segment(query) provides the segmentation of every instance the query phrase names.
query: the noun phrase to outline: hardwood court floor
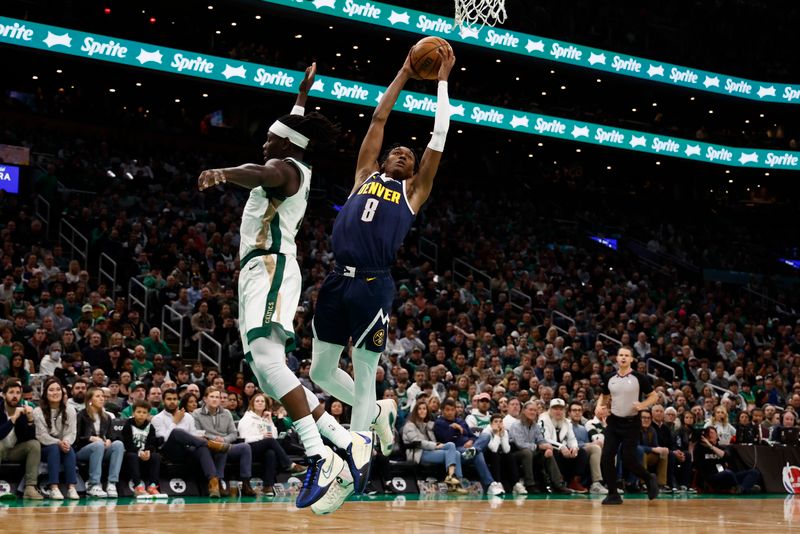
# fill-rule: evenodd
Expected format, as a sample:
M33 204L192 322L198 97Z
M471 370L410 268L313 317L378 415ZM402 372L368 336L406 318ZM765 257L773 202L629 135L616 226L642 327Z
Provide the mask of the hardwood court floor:
M333 515L319 517L306 510L297 510L290 500L223 500L215 502L200 498L172 499L164 503L138 503L126 498L114 502L98 500L69 503L41 503L20 505L20 501L0 503L0 522L3 532L26 533L185 533L228 532L247 533L296 531L313 533L319 531L392 534L429 534L439 532L521 532L541 534L574 532L587 533L707 533L800 532L800 495L795 497L769 496L754 498L692 497L688 498L663 497L651 502L641 498L628 498L623 506L601 507L598 497L480 499L467 497L438 500L420 500L413 496L365 498L349 502Z

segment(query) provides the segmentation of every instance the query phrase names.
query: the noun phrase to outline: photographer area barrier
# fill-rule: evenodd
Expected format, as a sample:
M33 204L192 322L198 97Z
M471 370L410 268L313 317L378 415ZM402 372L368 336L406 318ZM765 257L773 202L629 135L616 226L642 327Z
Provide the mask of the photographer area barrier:
M763 490L769 493L786 493L783 477L783 470L787 465L800 467L800 447L756 445L733 445L728 448L733 460L733 464L740 469L756 468L761 472L763 481Z

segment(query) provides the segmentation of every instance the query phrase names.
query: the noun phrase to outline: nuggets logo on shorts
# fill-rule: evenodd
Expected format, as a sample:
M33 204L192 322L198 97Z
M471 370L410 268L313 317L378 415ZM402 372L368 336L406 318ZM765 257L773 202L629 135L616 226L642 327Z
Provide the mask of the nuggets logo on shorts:
M376 331L373 337L373 341L374 345L380 347L384 345L385 330L380 330Z

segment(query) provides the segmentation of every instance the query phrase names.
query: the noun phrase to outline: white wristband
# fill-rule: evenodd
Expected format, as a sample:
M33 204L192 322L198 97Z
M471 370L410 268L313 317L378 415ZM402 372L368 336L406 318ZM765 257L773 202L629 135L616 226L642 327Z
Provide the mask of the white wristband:
M439 81L437 92L437 110L435 115L434 130L432 138L427 147L438 152L443 152L450 121L450 106L448 94L448 81Z
M302 106L294 105L290 114L293 115L297 115L304 116L305 110L306 109Z

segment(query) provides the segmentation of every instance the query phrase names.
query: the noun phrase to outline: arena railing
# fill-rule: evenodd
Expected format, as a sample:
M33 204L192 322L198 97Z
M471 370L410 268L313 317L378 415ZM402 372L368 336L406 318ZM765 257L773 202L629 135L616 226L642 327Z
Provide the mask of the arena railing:
M183 349L184 331L184 316L169 305L165 305L162 309L161 326L161 336L163 341L167 342L167 332L178 338L178 349L176 352L180 353ZM178 329L174 327L172 322L173 320L177 321Z
M198 341L197 349L198 353L198 361L202 361L205 360L215 365L218 370L222 369L221 363L222 359L222 345L216 340L205 332L201 332ZM211 346L212 353L208 352L204 349L204 343Z
M434 268L434 272L439 272L438 265L438 245L431 240L420 236L418 246L420 255L433 263Z
M104 279L108 281L111 287L111 298L115 299L117 291L117 263L115 260L105 253L101 253L98 262L98 280L102 282ZM106 265L104 268L104 261Z
M521 311L532 308L532 298L527 294L513 287L509 292L509 300L514 308Z
M156 290L148 288L138 279L134 277L130 277L128 284L128 302L130 306L137 305L141 308L141 312L146 321L150 321L149 304L151 294L156 293Z
M670 366L653 358L649 358L651 359L646 360L646 367L648 375L659 378L663 378L665 377L660 377L656 374L651 372L652 367L651 364L659 367L664 369L668 371L674 380L675 374L675 370Z
M75 259L75 254L79 255L82 260L81 264L83 268L88 269L88 250L89 240L81 232L65 219L61 219L59 230L59 241L67 244L70 251L70 259Z
M473 276L473 282L477 282L479 279L484 282L487 289L491 289L491 277L485 272L476 268L470 264L457 258L453 260L453 265L452 269L454 280L459 283L463 284L469 276Z
M50 203L40 195L37 196L34 201L34 214L42 223L44 227L45 237L50 237L50 216L51 212Z
M600 333L596 335L597 339L604 339L620 347L622 346L622 342L619 340L608 335L603 333Z

